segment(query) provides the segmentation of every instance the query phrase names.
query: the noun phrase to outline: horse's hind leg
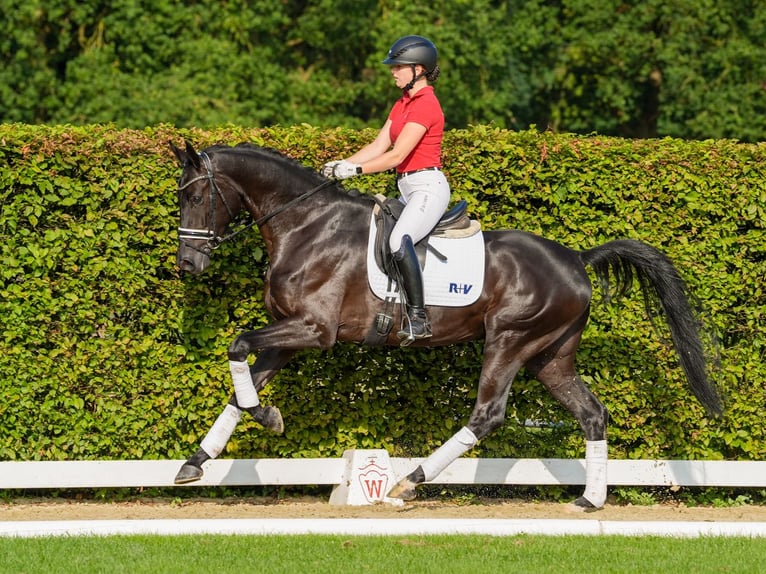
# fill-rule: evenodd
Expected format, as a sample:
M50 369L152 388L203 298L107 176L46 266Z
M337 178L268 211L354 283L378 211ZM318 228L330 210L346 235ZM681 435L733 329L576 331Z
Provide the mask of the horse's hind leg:
M427 458L415 470L399 481L389 493L389 497L412 501L416 496L416 485L433 480L452 462L476 445L478 441L500 426L504 420L508 395L512 381L519 367L511 359L514 353L497 342L492 345L485 345L485 357L479 384L477 401L467 425L461 429Z
M608 411L587 387L576 373L574 365L574 353L579 343L579 333L552 355L541 355L527 364L529 370L576 419L584 432L586 440L586 483L583 495L574 501L575 506L585 510L595 510L603 507L606 500L607 490L606 468L607 464L607 448L606 431L608 419Z
M204 438L195 454L184 463L174 479L175 484L183 484L199 480L203 475L202 464L208 460L216 458L224 448L240 419L243 410L249 413L259 423L267 429L280 434L284 431L283 419L278 408L270 406L261 406L256 392L263 388L279 369L284 366L294 353L294 351L268 349L260 353L254 364L249 368L245 362L237 372L236 366L232 368L232 375L234 379L235 393ZM248 406L242 407L240 402Z

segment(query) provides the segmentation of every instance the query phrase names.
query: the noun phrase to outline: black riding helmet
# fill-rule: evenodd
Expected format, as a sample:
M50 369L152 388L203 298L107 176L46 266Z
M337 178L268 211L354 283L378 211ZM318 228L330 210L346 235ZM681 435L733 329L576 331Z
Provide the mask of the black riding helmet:
M387 58L383 62L383 64L390 65L410 65L421 64L425 69L427 74L433 72L437 65L437 50L434 44L428 39L424 37L415 35L410 35L398 39L392 46L388 52Z

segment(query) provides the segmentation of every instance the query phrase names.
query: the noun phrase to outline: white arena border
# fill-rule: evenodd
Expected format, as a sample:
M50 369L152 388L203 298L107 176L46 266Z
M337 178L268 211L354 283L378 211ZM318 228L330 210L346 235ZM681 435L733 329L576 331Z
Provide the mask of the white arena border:
M28 521L0 522L0 538L21 538L95 536L168 535L247 535L251 536L302 535L382 536L477 535L502 537L524 535L567 536L652 536L682 538L709 537L766 537L766 522L646 521L606 521L587 519L446 519L192 519Z
M422 462L421 458L389 458L385 450L356 450L345 451L343 458L305 459L215 459L204 463L204 475L201 480L182 486L186 488L217 486L308 485L341 485L360 460L375 459L394 480L409 473ZM185 460L86 460L82 461L0 461L0 490L10 489L128 488L174 487L174 477ZM607 465L607 481L609 486L676 486L766 488L766 461L657 460L647 459L631 460L609 459ZM585 459L522 459L504 458L488 459L463 457L453 462L429 484L552 485L583 485L585 481Z
M377 536L446 534L503 536L530 535L603 535L693 537L707 536L766 537L766 522L650 521L609 521L584 518L569 519L203 519L102 520L46 521L0 521L0 537L221 534L228 535L308 535L312 534ZM367 482L390 485L418 465L422 458L390 458L385 450L357 450L346 451L340 459L220 459L207 462L203 479L187 486L334 485L329 504L361 505L370 503L359 486L361 476ZM173 479L184 460L125 460L121 461L0 461L0 489L173 487ZM607 485L728 487L763 488L766 484L766 461L610 460L607 471ZM484 459L462 458L452 463L431 484L448 484L583 485L585 477L585 461L581 459ZM370 473L370 461L374 462L374 473Z

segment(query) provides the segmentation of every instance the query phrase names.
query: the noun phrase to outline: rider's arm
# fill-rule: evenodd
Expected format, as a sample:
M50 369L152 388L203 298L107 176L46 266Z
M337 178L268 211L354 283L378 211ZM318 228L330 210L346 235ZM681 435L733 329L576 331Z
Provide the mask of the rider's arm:
M351 156L347 158L347 161L357 164L361 164L379 156L385 153L391 146L390 128L391 122L389 119L380 130L377 135L374 141L365 146Z
M362 156L362 152L368 148L364 148L360 152L349 158L349 161L362 165L362 173L375 173L385 171L396 167L407 158L422 139L426 132L427 128L420 124L412 122L406 123L393 146L390 150L390 137L388 135L389 120L381 131L386 131L386 136L381 137L379 133L378 138L367 147L372 148L376 151L377 155L370 154ZM376 146L378 139L385 140L389 143L384 150L380 142Z

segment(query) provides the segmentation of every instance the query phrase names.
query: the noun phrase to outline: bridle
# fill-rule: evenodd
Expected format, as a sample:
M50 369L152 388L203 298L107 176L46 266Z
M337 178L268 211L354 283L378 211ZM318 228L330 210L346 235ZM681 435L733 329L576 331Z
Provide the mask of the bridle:
M206 240L204 248L199 249L192 245L186 244L189 248L208 254L212 250L216 249L228 238L219 236L215 230L217 199L218 196L233 220L233 214L224 195L220 190L215 179L211 161L207 153L201 151L199 155L205 167L206 173L190 180L178 188L179 194L197 181L208 180L209 184L208 205L208 229L178 227L178 240L183 243L187 240Z
M335 183L331 178L279 207L270 213L256 220L251 221L240 228L224 236L218 235L215 229L217 203L216 198L219 196L232 221L235 217L225 197L216 182L211 160L206 152L200 152L199 155L207 172L190 180L178 188L178 194L196 182L205 180L209 181L208 206L207 229L178 227L178 240L189 248L207 255L227 241L255 226L260 226L275 216L319 191ZM198 248L185 241L206 240L204 247Z

